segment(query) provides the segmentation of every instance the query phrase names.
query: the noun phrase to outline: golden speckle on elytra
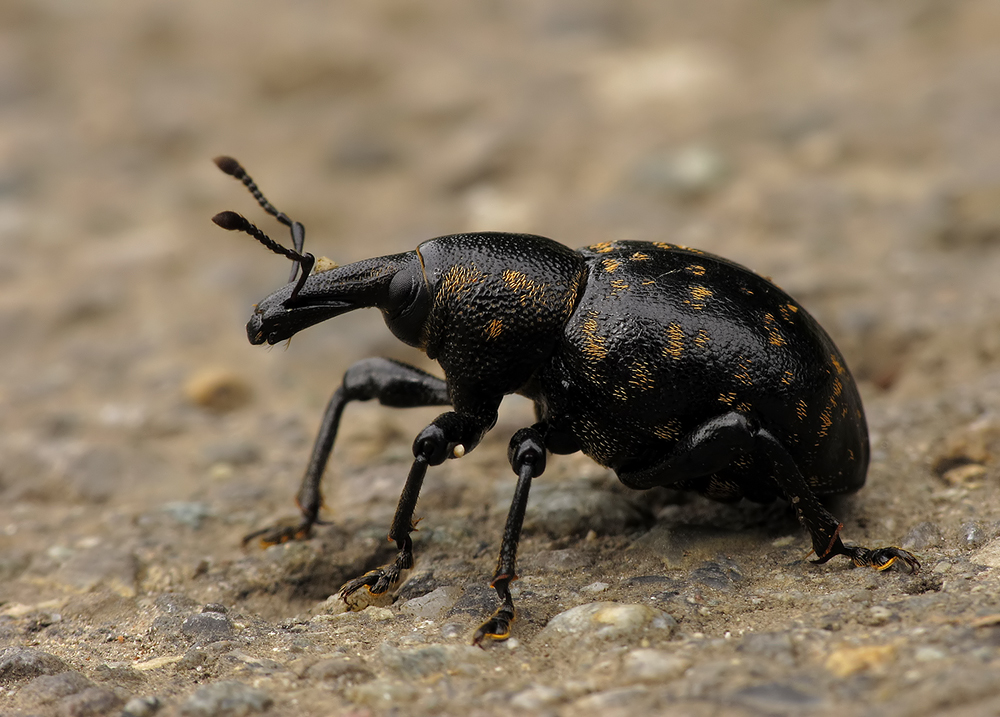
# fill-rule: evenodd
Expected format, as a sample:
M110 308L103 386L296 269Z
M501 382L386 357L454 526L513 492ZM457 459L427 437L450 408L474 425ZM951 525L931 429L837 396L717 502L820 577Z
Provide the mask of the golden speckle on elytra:
M492 319L486 327L485 332L488 339L495 339L500 335L503 330L503 325L501 319Z
M684 335L682 327L677 322L670 322L666 328L667 338L667 342L663 349L664 355L676 360L681 359L684 348Z
M705 286L699 285L692 285L690 288L690 299L687 299L683 302L695 310L701 310L705 308L707 300L713 296L713 292Z

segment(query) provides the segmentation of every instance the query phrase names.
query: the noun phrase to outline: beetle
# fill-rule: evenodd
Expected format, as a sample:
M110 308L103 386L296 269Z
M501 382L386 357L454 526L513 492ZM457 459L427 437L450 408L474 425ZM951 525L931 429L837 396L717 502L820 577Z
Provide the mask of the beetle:
M700 250L660 242L612 241L574 250L541 236L492 232L443 236L423 242L414 250L313 272L314 256L303 252L305 227L273 208L237 161L222 156L215 161L224 172L242 181L265 210L290 229L294 249L286 249L236 212L222 212L212 219L224 229L246 232L295 263L288 283L255 306L246 328L250 344L276 344L313 325L364 306L378 308L393 335L440 363L444 380L398 361L371 357L351 366L330 400L296 499L303 517L296 525L263 529L248 536L269 544L309 537L322 505L321 480L346 403L374 399L390 407L451 406L418 434L413 444L414 457L388 534L399 550L394 561L346 583L340 593L348 601L363 588L374 595L386 594L413 563L413 513L427 468L471 452L495 423L503 396L516 393L533 400L537 422L514 433L507 454L517 480L492 581L501 606L475 633L473 643L509 637L515 611L509 585L516 577L516 554L531 482L545 470L547 454L584 453L636 490L662 486L696 492L716 501L787 499L810 536L818 564L841 554L859 565L885 570L898 561L914 572L921 566L914 555L897 547L871 548L844 545L840 536L843 524L824 507L819 497L858 491L864 483L870 454L866 422L857 386L833 341L807 311L774 284L738 264Z

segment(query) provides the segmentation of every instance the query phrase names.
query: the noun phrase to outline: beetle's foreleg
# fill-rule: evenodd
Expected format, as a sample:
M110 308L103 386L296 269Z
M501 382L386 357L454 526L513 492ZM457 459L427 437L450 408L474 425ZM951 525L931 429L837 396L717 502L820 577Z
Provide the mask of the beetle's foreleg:
M324 412L320 430L315 441L309 462L296 497L302 516L295 524L272 526L247 535L244 539L244 544L258 537L264 546L310 537L313 524L320 523L318 515L323 503L321 481L336 438L343 411L348 402L376 399L383 405L394 407L407 407L445 405L449 403L447 387L445 381L414 367L385 358L370 358L355 363L345 372L342 383L331 398Z
M384 594L397 583L401 572L413 566L412 540L409 535L415 528L413 516L427 467L439 465L451 457L460 457L477 445L484 433L496 422L495 409L491 416L486 417L450 412L440 415L418 435L413 444L414 460L396 510L388 537L392 541L396 542L399 552L393 563L371 571L345 584L340 591L341 597L352 607L360 607L362 601L352 600L351 596L363 587L373 595Z
M413 515L428 465L427 455L418 454L413 462L397 507L389 534L389 540L396 542L399 552L392 563L368 572L363 575L348 582L340 590L341 597L353 607L361 601L351 600L351 596L363 587L372 595L383 595L398 582L401 572L413 567L412 540L409 535L414 529Z
M518 480L507 518L496 570L491 585L496 590L501 601L501 605L490 619L480 626L473 637L473 644L479 644L485 639L503 640L509 637L511 624L516 616L509 585L516 577L516 555L532 479L544 472L546 456L543 436L536 427L521 429L512 437L508 452L511 466L518 475Z

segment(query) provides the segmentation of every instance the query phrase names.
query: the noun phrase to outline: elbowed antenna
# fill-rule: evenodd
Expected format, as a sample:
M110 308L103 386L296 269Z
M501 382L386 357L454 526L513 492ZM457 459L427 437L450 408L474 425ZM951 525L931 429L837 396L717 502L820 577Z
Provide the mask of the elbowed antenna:
M277 210L265 197L256 184L236 159L226 156L219 156L213 160L221 171L241 181L264 210L273 216L281 223L290 228L294 251L299 257L303 255L305 232L304 225L299 222L291 220L286 214ZM307 277L312 265L308 268L298 259L284 252L276 251L273 247L274 242L268 239L271 244L264 242L255 234L239 227L231 227L249 233L277 253L287 256L295 261L288 282L294 281L300 266L303 270L303 275ZM215 222L224 228L231 228L224 226ZM252 227L253 225L247 222Z
M297 263L294 265L302 270L297 282L290 295L284 303L286 307L294 305L296 298L306 281L315 262L315 257L310 253L301 254L285 247L269 237L255 225L238 213L231 211L224 211L213 216L212 221L223 229L247 233L275 253L282 255ZM292 276L294 280L295 271Z

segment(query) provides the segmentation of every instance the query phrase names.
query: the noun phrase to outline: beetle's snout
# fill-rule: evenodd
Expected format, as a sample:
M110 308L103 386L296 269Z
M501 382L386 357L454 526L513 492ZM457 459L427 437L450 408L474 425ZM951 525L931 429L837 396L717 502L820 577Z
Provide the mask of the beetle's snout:
M263 313L256 306L252 315L246 326L247 334L249 341L252 345L260 345L266 342L266 338L263 328Z

